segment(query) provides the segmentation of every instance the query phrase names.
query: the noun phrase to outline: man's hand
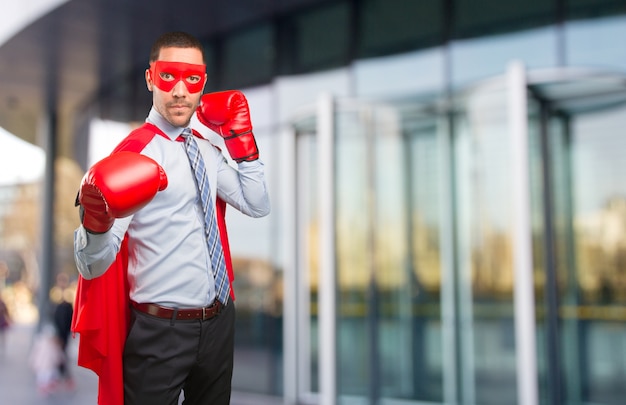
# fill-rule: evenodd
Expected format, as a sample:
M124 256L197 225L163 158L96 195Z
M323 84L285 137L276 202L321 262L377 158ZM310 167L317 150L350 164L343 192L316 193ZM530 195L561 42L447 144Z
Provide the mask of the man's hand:
M252 130L252 126L247 101L242 92L235 90L204 94L201 99L200 104L196 112L200 122L224 138L225 145L229 152L233 160L239 163L243 161L252 161L259 158L259 153Z
M157 192L166 189L168 182L163 168L150 158L138 153L128 152L119 152L105 158L93 165L85 175L82 180L77 200L82 209L81 216L81 221L86 230L91 233L104 233L112 227L115 218L121 218L131 215L143 207L153 199Z

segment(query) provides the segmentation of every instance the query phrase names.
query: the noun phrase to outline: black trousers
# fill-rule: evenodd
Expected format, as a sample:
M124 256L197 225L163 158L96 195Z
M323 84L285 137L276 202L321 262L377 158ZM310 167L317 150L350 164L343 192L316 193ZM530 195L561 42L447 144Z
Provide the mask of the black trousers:
M184 405L228 405L230 401L233 365L235 309L232 300L217 316L208 320L171 320L156 317L131 309L131 325L124 351L124 389L125 405L177 405L181 390L184 390Z

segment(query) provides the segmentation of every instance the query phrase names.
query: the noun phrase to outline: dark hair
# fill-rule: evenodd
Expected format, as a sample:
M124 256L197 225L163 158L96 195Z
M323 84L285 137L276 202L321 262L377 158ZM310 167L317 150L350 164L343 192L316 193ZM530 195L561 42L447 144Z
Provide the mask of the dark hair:
M200 41L195 37L185 32L175 31L177 32L170 32L163 34L159 37L157 39L152 46L150 53L150 57L149 62L152 63L158 59L161 49L169 47L186 48L195 48L201 51L203 61L205 61L204 49Z

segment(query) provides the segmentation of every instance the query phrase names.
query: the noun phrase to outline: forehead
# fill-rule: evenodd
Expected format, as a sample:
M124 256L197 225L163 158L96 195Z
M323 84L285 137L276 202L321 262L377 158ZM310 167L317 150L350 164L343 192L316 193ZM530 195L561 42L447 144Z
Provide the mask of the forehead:
M160 50L158 59L159 61L178 62L201 65L204 64L202 53L199 49L191 48L165 47Z
M166 73L177 75L183 75L186 77L190 75L201 75L205 73L206 69L206 65L190 64L182 62L172 62L159 60L150 64L150 69L159 74Z

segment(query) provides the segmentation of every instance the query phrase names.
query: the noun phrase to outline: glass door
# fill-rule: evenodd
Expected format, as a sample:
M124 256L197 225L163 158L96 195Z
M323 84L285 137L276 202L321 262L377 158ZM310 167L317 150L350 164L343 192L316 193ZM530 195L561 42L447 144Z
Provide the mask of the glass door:
M617 404L623 402L625 367L624 318L626 303L623 293L626 234L626 186L623 178L626 162L621 153L626 143L622 134L626 118L626 90L623 77L603 74L557 71L524 74L523 102L514 107L511 94L516 91L510 77L493 79L457 95L452 112L453 186L455 197L455 262L457 284L458 352L458 399L463 404L539 403L544 404ZM526 232L530 245L525 248L515 236L515 224L520 215L529 215ZM523 273L530 274L530 302L519 305L520 278ZM515 160L522 156L527 162L527 184L516 183ZM515 210L520 184L529 191L527 212ZM513 144L516 127L523 128L526 135L526 147L518 148ZM525 338L521 324L524 308L532 311ZM537 382L534 398L523 398L528 392L522 384ZM516 267L520 252L528 254L526 267ZM520 110L527 122L511 126ZM536 357L529 363L524 351Z
M444 402L446 373L454 368L448 363L456 357L445 344L452 337L453 317L444 320L442 307L448 306L448 314L453 313L450 302L442 303L444 295L451 301L453 294L444 292L441 249L444 230L441 191L445 182L443 166L447 119L442 114L434 114L433 103L411 102L366 102L351 100L332 100L330 130L331 156L321 156L330 151L320 144L320 117L325 109L318 108L317 114L294 120L296 153L297 303L298 402L303 403L332 403L369 404L387 400L422 401L434 403ZM330 184L331 189L323 192L333 194L331 230L324 230L320 190ZM328 265L332 266L334 304L330 318L324 311L324 296L332 286L321 281ZM325 258L324 245L330 237L333 241L331 265ZM327 165L332 165L332 177L329 183L320 180ZM336 375L333 387L324 386L323 380L329 372ZM325 338L329 323L333 324L331 341ZM323 353L330 350L336 354L330 361Z
M337 302L336 306L338 403L377 403L384 400L443 402L445 364L443 339L445 326L442 321L441 186L443 179L441 167L443 121L431 104L416 102L368 102L341 101L337 103L335 130L335 211Z
M543 385L542 396L545 404L621 404L626 396L626 322L626 295L623 287L626 283L626 186L623 176L626 165L622 152L626 146L623 130L626 124L626 94L621 77L591 75L573 80L551 81L539 80L531 87L537 114L531 117L535 138L534 161L544 169L543 178L535 177L533 187L543 198L544 205L535 215L543 224L542 238L537 238L542 254L538 256L543 281L539 298L538 329L545 343L539 355Z
M522 392L529 397L527 402L519 401L519 385L535 378L534 364L523 360L534 360L534 324L527 316L534 314L531 290L520 288L532 284L532 273L530 234L530 223L527 217L529 198L524 176L528 171L526 156L527 147L519 142L526 140L526 85L523 79L513 83L502 76L483 83L456 96L451 114L452 128L452 149L455 231L453 256L455 269L458 360L458 403L488 405L513 404L533 404L533 385ZM525 351L531 352L533 357L519 355Z

